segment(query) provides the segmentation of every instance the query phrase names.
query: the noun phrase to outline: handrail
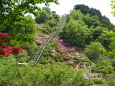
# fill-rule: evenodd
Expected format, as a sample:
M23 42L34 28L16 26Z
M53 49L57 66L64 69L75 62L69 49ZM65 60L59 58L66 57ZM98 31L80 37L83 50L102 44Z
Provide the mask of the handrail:
M38 61L42 54L45 48L49 42L56 34L62 27L64 22L65 22L65 16L62 16L62 18L58 26L58 29L54 30L46 40L40 47L37 52L34 58L35 63L38 63Z

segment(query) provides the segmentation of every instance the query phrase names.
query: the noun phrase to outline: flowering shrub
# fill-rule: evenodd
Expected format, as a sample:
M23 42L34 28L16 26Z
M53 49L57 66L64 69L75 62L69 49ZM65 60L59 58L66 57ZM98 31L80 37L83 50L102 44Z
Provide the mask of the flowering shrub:
M81 48L77 46L74 46L70 45L70 42L66 40L61 39L57 37L56 37L52 38L52 39L48 45L47 47L46 45L45 54L43 54L43 58L45 56L49 56L54 57L52 58L56 60L54 61L61 61L64 59L62 58L72 57L76 57L73 52L75 51L80 52L81 52ZM36 38L36 42L40 44L43 44L45 41L47 37L45 36L37 36ZM54 52L50 52L49 49L50 48L52 47L56 50L55 54ZM44 61L41 63L44 63L45 59L41 61ZM56 43L52 44L52 42L53 41ZM47 49L48 47L48 51Z
M7 33L0 33L0 36L4 36L10 38L12 38L11 35L10 35Z
M79 52L81 51L81 48L77 46L70 46L70 44L69 43L67 40L63 40L58 38L53 38L52 40L58 41L57 47L59 48L62 53L69 51L73 51L71 50L74 49ZM38 36L40 37L36 37L36 41L39 43L44 43L46 38L45 36ZM68 44L69 44L69 46L67 46Z
M22 51L23 49L18 47L10 46L9 43L12 38L11 35L10 35L7 33L0 33L0 56L3 56L1 55L6 56L10 56L10 54L18 54L24 52Z
M39 36L36 37L36 42L42 44L40 43L44 43L46 38L47 37L41 36L37 37Z

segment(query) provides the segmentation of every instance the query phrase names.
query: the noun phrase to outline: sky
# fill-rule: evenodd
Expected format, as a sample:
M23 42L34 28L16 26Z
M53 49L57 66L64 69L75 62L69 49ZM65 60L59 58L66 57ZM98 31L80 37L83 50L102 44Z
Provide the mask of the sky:
M52 11L57 11L55 12L59 15L67 14L71 11L70 10L74 9L72 8L77 4L84 4L89 6L90 7L95 8L101 11L102 15L104 15L108 17L113 24L115 24L115 17L113 17L112 13L111 15L112 9L110 5L112 3L110 1L112 0L58 0L60 4L58 5L57 5L53 3L51 3L49 7Z

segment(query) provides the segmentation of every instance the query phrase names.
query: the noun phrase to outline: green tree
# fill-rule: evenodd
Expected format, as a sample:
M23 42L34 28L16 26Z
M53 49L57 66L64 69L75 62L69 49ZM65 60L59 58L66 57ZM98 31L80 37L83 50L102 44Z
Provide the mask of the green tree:
M63 64L54 64L52 65L47 68L46 67L45 74L44 73L45 77L44 82L46 86L74 86L72 85L77 86L87 86L87 82L86 84L85 81L88 81L84 79L83 75L78 72L73 68Z
M18 21L14 22L14 25L12 26L12 30L11 30L8 32L15 36L15 40L20 41L23 43L26 42L32 42L33 41L35 36L37 33L37 28L35 20L33 20L31 16L28 16L24 17L20 17L20 21Z
M86 14L90 14L92 16L98 16L100 19L102 17L101 12L98 10L93 8L89 8L88 6L80 4L81 5L75 5L74 8L76 10L80 10L82 12L80 13Z
M99 35L97 40L102 43L103 46L107 49L109 49L109 46L112 41L112 38L113 40L115 36L115 32L106 30L103 30L100 35L100 37Z
M42 10L37 12L36 15L37 15L36 18L36 22L39 24L43 24L44 31L49 34L50 33L54 30L57 29L58 24L60 19L60 16L56 14L56 12L55 11L51 11L51 9L47 7L43 7Z
M48 7L44 7L41 9L47 11L48 14L51 14L51 9Z
M98 60L101 56L102 52L102 49L104 49L103 45L100 44L102 43L96 42L91 42L91 44L86 46L85 50L84 51L84 52L88 57L90 60L94 61Z
M113 11L114 12L112 12L115 17L115 0L111 0L112 4L111 4Z
M115 62L115 38L113 38L109 46L110 50L108 53L112 57L113 57L113 60L112 61ZM114 64L114 63L113 63ZM115 65L114 66L115 66Z
M101 19L102 16L100 11L94 8L90 8L90 10L89 14L92 16L97 16Z
M113 30L114 26L110 21L109 18L105 17L107 16L102 16L101 20L100 21L102 27L105 27L109 29L109 30Z
M86 45L85 44L89 43L89 42L91 39L91 32L89 28L88 30L87 24L86 26L84 22L79 20L80 21L70 20L68 24L67 23L65 27L64 27L62 32L61 35L62 38L67 40L71 42L70 43L73 45L82 46L82 47Z
M36 22L39 23L46 23L50 18L50 16L46 10L43 10L39 11L35 14L37 14Z
M75 11L77 10L73 10L69 15L68 17L70 21L71 19L76 20L83 20L83 16L84 16L81 12L80 10Z
M75 5L74 8L76 10L81 10L81 12L85 14L89 13L90 9L88 6L82 5Z
M115 39L113 39L110 44L109 46L111 50L115 50Z
M0 21L1 19L0 24L0 32L7 32L5 33L13 32L13 28L14 30L18 27L15 28L15 24L13 23L21 21L22 18L19 17L24 17L24 14L29 13L31 13L35 15L36 11L40 10L40 8L35 4L40 4L44 3L47 4L52 2L57 3L57 0L0 0Z
M92 16L88 14L84 16L84 21L88 26L89 27L95 27L100 26L100 24L99 17L97 16Z
M103 57L97 61L96 62L95 72L106 74L110 74L113 73L113 69L112 64L109 59L108 59L104 57Z
M103 27L97 26L99 27L95 27L92 35L93 35L93 40L99 39L98 38L103 32L103 30L107 30L108 29Z
M86 15L87 14L88 14L92 17L88 19L90 20L85 22L87 23L88 21L88 26L90 24L94 24L94 27L97 26L105 27L109 29L110 30L112 30L114 26L110 21L109 18L105 17L107 16L102 16L102 15L100 11L94 8L89 8L88 6L84 5L80 5L82 4L78 5L75 5L74 8L76 10L80 10L81 12L82 13ZM114 0L113 1L113 6L112 4L114 10L115 7L114 6ZM98 18L98 19L95 17L92 16L97 16ZM86 18L87 20L88 15ZM98 21L95 21L96 20ZM91 23L91 21L92 21L92 22ZM90 23L89 24L89 22L90 22Z
M26 13L35 13L36 10L39 10L39 7L35 4L39 4L43 3L47 4L51 2L53 2L57 3L57 0L0 0L0 20L3 20L1 21L0 22L1 23L2 23L6 21L7 18L9 20L10 18L10 21L16 20L16 18L20 15L22 15Z

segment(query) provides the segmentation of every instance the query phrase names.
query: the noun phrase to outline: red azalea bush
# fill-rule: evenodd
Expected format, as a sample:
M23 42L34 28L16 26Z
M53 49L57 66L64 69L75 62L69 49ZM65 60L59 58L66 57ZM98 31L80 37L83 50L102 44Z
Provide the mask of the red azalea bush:
M24 52L22 51L23 49L18 47L10 46L9 44L10 40L11 42L12 36L7 33L0 33L0 56L10 56L12 54L18 54Z
M0 36L3 36L4 38L4 36L8 38L12 38L11 35L10 35L7 33L0 33Z

